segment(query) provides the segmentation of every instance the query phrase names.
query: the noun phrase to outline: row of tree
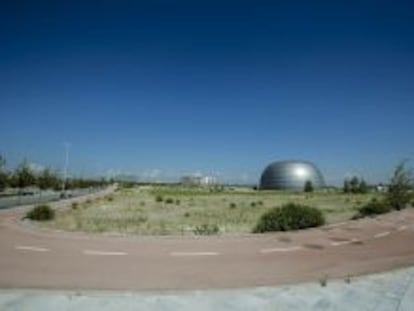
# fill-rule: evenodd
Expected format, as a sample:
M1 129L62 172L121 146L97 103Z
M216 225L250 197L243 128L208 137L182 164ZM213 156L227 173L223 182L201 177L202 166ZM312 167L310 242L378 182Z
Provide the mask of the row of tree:
M103 179L68 178L64 181L58 171L50 168L47 168L37 172L32 169L27 160L23 160L13 171L7 171L5 167L6 163L6 159L0 155L0 191L2 191L6 188L18 188L20 189L33 186L42 189L55 189L53 190L70 189L87 188L92 187L103 186L111 182Z
M349 179L345 179L344 182L343 191L346 193L366 193L370 190L369 189L368 185L363 178L359 179L358 177L354 176L353 178Z

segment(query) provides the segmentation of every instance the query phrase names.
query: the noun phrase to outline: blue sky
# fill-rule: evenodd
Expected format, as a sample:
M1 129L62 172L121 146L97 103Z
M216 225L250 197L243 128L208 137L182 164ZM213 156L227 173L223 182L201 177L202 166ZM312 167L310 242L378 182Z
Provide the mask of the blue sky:
M61 168L64 161L64 142L71 142L69 169L72 175L100 175L110 171L136 174L145 178L174 179L185 173L217 174L223 181L256 182L263 168L272 160L301 159L313 161L320 167L329 183L340 183L348 174L357 174L372 182L387 180L397 162L405 158L412 159L414 154L414 6L411 2L385 1L192 1L1 1L0 8L0 152L7 158L9 167L13 167L25 157L37 164Z

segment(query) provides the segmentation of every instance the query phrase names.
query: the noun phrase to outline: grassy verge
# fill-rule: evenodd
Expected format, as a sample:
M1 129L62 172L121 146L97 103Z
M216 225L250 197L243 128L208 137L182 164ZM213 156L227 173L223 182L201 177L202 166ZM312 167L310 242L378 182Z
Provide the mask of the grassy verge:
M74 206L70 210L56 212L55 219L41 225L52 228L73 231L98 232L110 232L147 235L167 235L222 234L245 233L251 232L261 215L273 207L282 205L290 202L312 206L319 208L324 215L327 223L333 223L348 220L353 216L360 206L370 201L377 194L345 194L338 192L315 192L311 194L274 191L255 191L245 188L218 189L198 188L187 188L175 186L154 187L149 186L123 189L108 197Z

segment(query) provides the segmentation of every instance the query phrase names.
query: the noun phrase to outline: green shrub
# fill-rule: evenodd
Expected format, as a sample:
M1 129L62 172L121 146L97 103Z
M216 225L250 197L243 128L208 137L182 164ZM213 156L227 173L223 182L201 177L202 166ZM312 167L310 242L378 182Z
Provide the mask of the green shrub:
M203 224L199 226L196 226L193 231L194 234L197 235L211 235L218 234L219 232L219 228L217 224Z
M235 209L237 207L236 203L230 203L229 207L231 208L229 209Z
M165 203L169 204L173 204L174 203L174 199L170 198L167 198L165 201Z
M358 213L355 218L359 218L367 216L371 216L390 212L392 208L390 204L387 204L387 202L383 200L378 200L374 198L368 203L364 205L358 209Z
M155 199L156 202L162 202L163 201L163 197L161 195L157 195Z
M74 211L75 210L79 207L79 203L77 202L72 202L71 207Z
M255 233L260 233L274 231L283 231L303 229L305 228L321 226L325 223L324 215L322 213L319 209L298 204L293 203L289 203L280 207L272 208L262 215L253 231Z
M113 196L107 196L106 199L108 202L112 202L113 200Z
M257 206L256 205L256 202L251 202L250 206L253 207Z
M55 215L55 211L48 205L45 204L36 206L26 214L26 218L28 218L32 220L42 221L49 220L53 219Z

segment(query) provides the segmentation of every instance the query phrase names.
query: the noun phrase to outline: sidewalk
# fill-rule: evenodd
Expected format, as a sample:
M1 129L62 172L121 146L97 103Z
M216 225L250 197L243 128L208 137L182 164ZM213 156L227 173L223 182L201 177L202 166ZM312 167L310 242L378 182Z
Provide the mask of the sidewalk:
M322 286L321 283L313 283L271 288L267 287L249 289L193 291L153 292L119 292L101 291L97 292L89 291L70 292L29 290L0 290L0 310L101 310L172 310L176 311L187 310L297 310L388 310L409 311L414 310L414 267L390 272L341 280L327 280L326 286Z

